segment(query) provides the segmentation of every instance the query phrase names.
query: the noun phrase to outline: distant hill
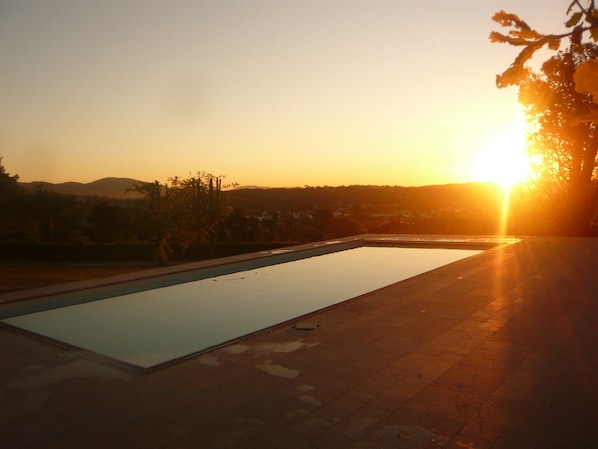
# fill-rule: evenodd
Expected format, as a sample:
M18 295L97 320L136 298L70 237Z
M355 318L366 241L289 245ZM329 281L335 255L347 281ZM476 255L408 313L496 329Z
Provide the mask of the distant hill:
M250 189L254 190L263 189L269 189L272 187L253 185L244 185L240 186L236 186L231 190L245 190Z
M348 208L355 204L386 210L391 207L409 210L436 210L445 209L480 210L493 207L504 198L501 187L492 183L465 183L412 187L392 186L358 185L333 187L281 188L259 188L245 187L227 191L231 205L249 211L280 210L303 210Z
M432 185L416 187L360 185L333 187L326 186L322 187L271 188L260 186L242 186L225 192L229 199L231 206L241 208L248 211L279 210L288 210L335 209L339 207L349 207L354 204L366 205L385 209L389 205L406 209L428 210L435 209L482 209L502 198L501 188L491 183L466 183L462 184ZM133 199L142 197L139 193L128 191L135 184L142 182L131 178L108 177L88 183L68 182L55 184L46 182L19 183L23 188L32 191L38 188L66 195L93 196L123 199Z
M127 192L134 184L142 182L137 180L129 178L124 178L108 177L88 183L68 182L54 184L48 182L38 181L27 183L19 183L20 186L28 190L33 190L40 188L45 190L62 194L82 196L95 196L115 198L139 198L141 195L135 192Z

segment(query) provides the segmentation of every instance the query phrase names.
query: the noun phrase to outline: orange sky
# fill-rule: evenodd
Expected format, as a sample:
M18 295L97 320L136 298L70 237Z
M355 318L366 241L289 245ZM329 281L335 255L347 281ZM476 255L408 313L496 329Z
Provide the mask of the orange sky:
M484 180L483 170L472 170L480 154L512 129L518 107L515 88L497 90L494 80L515 58L517 49L488 42L489 31L500 29L490 18L499 9L515 12L539 30L552 32L562 25L569 0L443 0L428 2L389 0L207 0L203 1L159 0L90 1L62 0L0 0L0 151L6 170L23 181L86 182L109 176L128 177L149 181L206 171L243 185L282 186L371 184L420 185Z

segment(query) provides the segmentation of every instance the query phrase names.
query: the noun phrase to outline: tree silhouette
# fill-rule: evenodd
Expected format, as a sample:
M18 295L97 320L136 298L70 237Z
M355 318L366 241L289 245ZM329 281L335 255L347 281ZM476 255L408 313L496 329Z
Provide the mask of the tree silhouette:
M0 210L2 211L0 221L0 240L15 233L20 227L20 223L18 213L18 207L21 202L23 194L18 184L18 175L10 175L5 169L2 163L3 157L0 155Z
M4 157L0 156L0 193L4 194L10 191L18 190L18 184L17 184L19 177L18 175L10 175L6 170L2 162L3 158Z
M169 245L169 240L173 234L176 223L172 218L171 207L168 195L168 186L162 184L156 180L152 183L139 183L134 185L131 190L135 191L143 195L143 202L147 212L147 222L143 223L149 228L147 230L148 238L155 242L158 257L162 263L166 263L169 259L169 255L172 251Z
M598 147L598 123L574 120L575 118L587 114L594 106L591 95L576 91L573 75L579 64L591 58L598 57L598 47L594 44L586 44L576 49L558 53L543 64L540 73L529 72L526 78L519 83L519 101L525 108L526 115L534 130L530 135L530 151L542 157L542 169L537 185L550 202L561 232L566 234L583 235L588 233L596 203L596 186L594 182L597 162L596 158Z
M505 43L523 48L508 69L496 76L496 83L499 88L516 85L526 77L526 62L540 49L546 47L552 50L559 50L563 39L570 39L572 47L580 46L587 32L593 42L598 41L598 10L595 6L595 0L582 1L574 0L569 5L566 11L567 21L564 25L571 30L564 33L558 34L543 33L534 29L515 14L502 11L496 12L491 19L506 28L510 28L507 34L492 31L490 35L490 41L498 43Z
M158 256L162 262L167 262L172 251L170 243L174 242L184 250L193 244L197 244L199 249L203 243L213 243L217 226L229 212L222 191L222 178L203 172L199 172L195 175L187 178L171 177L165 185L157 181L153 183L142 183L134 185L133 190L143 194L151 228L150 233L152 240L156 241Z
M595 121L598 115L591 93L594 86L598 94L598 68L598 50L594 42L598 40L598 11L593 0L587 1L575 0L570 3L566 13L568 19L565 24L569 31L559 34L540 33L514 14L499 10L492 19L510 30L506 35L493 31L490 35L491 41L523 47L509 68L496 78L498 88L514 85L519 86L519 101L524 105L527 117L535 127L531 135L532 144L531 151L542 155L541 174L538 185L551 201L551 208L560 224L560 232L577 235L588 234L596 201L596 188L594 180L598 139ZM544 47L554 50L560 49L563 39L571 40L568 49L559 52L544 63L539 74L524 66L536 51ZM588 35L591 42L582 42Z

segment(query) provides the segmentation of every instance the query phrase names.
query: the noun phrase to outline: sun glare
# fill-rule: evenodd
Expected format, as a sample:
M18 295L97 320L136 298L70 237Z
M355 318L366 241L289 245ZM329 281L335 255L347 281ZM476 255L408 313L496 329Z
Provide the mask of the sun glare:
M510 189L513 185L529 181L531 177L532 162L527 153L526 131L525 120L523 116L518 116L512 127L500 135L494 137L481 149L471 168L471 174L474 180L480 182L493 182L501 185L506 189Z

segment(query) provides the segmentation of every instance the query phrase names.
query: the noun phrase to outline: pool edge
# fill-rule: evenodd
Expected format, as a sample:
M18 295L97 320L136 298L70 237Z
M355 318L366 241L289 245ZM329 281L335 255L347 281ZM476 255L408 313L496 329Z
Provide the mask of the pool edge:
M205 274L203 278L217 276L219 269L225 266L238 266L237 271L260 266L270 265L336 251L364 246L383 246L460 249L474 249L487 250L494 247L517 242L521 240L514 237L488 236L457 236L386 234L365 234L327 240L264 251L254 252L220 258L156 268L101 278L57 284L48 286L10 292L0 295L0 319L38 311L43 305L43 309L60 307L82 302L74 299L70 302L64 299L79 292L92 291L100 292L98 296L85 302L106 298L100 293L105 289L119 286L124 290L123 294L156 288L155 284L164 285L159 281L169 278L171 285L201 278L192 274L203 270ZM56 302L57 306L48 306L48 302Z

